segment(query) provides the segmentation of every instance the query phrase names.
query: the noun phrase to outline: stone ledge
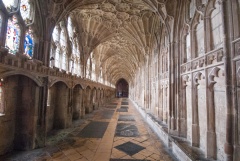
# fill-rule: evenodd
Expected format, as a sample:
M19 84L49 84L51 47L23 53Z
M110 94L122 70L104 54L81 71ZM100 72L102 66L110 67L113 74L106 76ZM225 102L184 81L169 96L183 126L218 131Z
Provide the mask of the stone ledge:
M183 160L186 161L214 161L205 158L201 154L201 156L196 155L196 152L191 153L187 151L196 151L194 147L188 147L181 145L179 141L181 139L177 139L170 135L166 130L163 125L159 124L153 117L144 110L145 109L139 106L130 98L131 101L134 106L142 116L151 128L158 136L163 142L172 152L173 154L178 160L183 161ZM188 150L184 149L187 148Z

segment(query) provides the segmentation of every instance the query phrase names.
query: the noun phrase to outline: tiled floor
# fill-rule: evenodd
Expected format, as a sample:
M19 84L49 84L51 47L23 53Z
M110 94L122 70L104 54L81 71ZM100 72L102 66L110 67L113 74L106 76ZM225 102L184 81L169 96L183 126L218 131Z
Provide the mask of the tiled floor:
M77 121L74 123L74 127L68 129L55 131L47 140L47 145L45 148L34 150L27 152L14 152L4 156L0 157L0 161L14 160L15 161L110 161L160 161L170 161L175 160L172 156L168 154L160 140L158 138L146 124L141 116L127 99L120 99L113 100L116 104L111 103L87 116L86 119ZM113 106L117 107L115 110ZM87 137L91 135L91 138Z

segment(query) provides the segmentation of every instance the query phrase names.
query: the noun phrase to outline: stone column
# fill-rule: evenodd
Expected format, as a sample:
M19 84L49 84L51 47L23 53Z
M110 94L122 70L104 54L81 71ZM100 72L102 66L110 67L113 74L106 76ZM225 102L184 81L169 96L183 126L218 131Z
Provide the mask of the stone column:
M202 73L198 73L194 78L195 79L191 79L192 81L192 140L191 142L192 146L199 147L200 143L199 129L199 125L198 110L198 93L197 89L199 84L198 83L198 79L200 78L201 74Z
M172 98L168 100L169 102L169 118L168 123L169 129L169 133L174 134L175 134L174 130L176 130L176 117L175 102L176 100L175 93L176 95L175 91L176 85L174 81L175 81L175 77L174 77L176 69L175 68L175 63L176 61L174 55L174 43L170 43L169 46L169 51L165 53L169 54L168 55L168 69L169 87L169 98Z
M229 42L231 35L232 31L230 27L232 25L228 23L229 17L233 16L232 15L232 12L228 12L229 10L229 6L231 6L232 1L222 0L221 1L221 11L222 9L223 31L224 36L223 39L223 51L224 59L223 57L224 63L225 78L226 90L226 99L227 103L226 105L227 109L226 120L227 120L226 127L226 141L224 149L227 156L226 161L232 161L233 159L233 119L234 117L232 112L233 108L233 104L232 99L234 90L231 83L233 74L231 68L232 64L231 63L231 59L230 48L232 44Z
M182 84L181 95L181 99L180 97L181 103L179 100L179 109L180 107L179 114L179 133L181 137L186 137L187 135L187 118L186 120L187 116L187 104L186 99L187 99L186 95L186 91L187 83L189 78L188 75L182 77Z
M206 152L207 158L215 159L217 158L216 149L216 139L215 122L215 114L214 97L214 85L216 82L214 81L214 77L211 75L209 75L208 82L208 86L206 90L207 90L206 94L207 98L207 133L207 144L206 149L207 147L207 154Z
M40 117L39 115L40 128L38 128L39 132L38 136L39 136L38 146L40 147L44 147L45 146L47 131L47 112L50 105L50 102L47 102L52 98L48 98L50 97L50 90L48 86L48 77L44 77L43 80L43 85L40 89L41 95L41 100L40 98L39 102L42 102L39 108L40 108Z

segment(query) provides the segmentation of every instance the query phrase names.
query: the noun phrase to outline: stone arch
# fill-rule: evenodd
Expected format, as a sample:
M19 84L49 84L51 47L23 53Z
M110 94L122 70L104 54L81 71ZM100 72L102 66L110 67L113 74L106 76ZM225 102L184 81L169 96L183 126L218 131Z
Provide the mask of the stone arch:
M213 87L216 82L215 80L214 82L214 78L217 77L219 77L219 71L222 69L218 67L214 67L216 68L213 68L209 74L208 79L209 82L208 85L211 91L212 89L213 91Z
M35 82L38 86L42 86L44 85L44 81L43 80L41 77L37 77L29 73L22 71L12 71L8 72L5 72L0 74L0 77L3 78L4 78L16 75L20 75L25 76L29 78Z
M209 72L208 79L208 83L207 96L208 96L207 103L207 113L208 117L207 124L208 129L207 136L207 157L210 158L221 160L223 160L222 156L226 155L225 154L223 147L224 147L224 143L223 143L219 140L224 139L225 139L226 135L226 123L227 121L224 116L225 116L227 112L226 109L226 104L225 95L226 91L224 85L225 79L220 78L220 77L224 77L224 70L221 69L221 67L215 67ZM218 121L217 122L216 118L221 118L222 116L222 119ZM220 99L219 101L219 97L223 97ZM220 129L219 126L223 126Z
M92 107L94 111L96 109L97 103L97 89L95 86L92 90L91 98L92 100L92 106L94 107Z
M187 112L190 107L188 107L189 105L187 99L190 99L186 97L190 96L188 95L187 94L187 87L189 83L188 83L190 79L189 76L190 75L186 75L182 76L182 83L181 98L182 102L181 100L181 105L179 106L182 106L179 113L180 113L180 124L179 128L180 134L181 136L187 138L187 131L188 133L187 125L188 121Z
M68 127L68 125L71 123L72 119L69 119L69 115L71 115L71 110L68 105L69 103L69 99L70 91L66 83L62 81L59 81L55 83L49 88L48 95L48 106L47 113L48 117L47 124L47 132L49 132L53 129L62 129Z
M89 86L88 85L85 89L85 95L84 98L85 96L84 100L85 112L85 114L91 113L89 112L92 112L92 107L91 106L92 102L91 101L91 87Z
M34 80L29 77L25 75L7 75L3 78L5 79L3 84L4 88L5 95L4 100L6 106L4 112L5 116L4 117L8 120L3 127L5 126L8 128L2 130L0 137L4 137L9 136L1 145L5 144L5 152L12 148L19 150L30 150L36 148L38 140L38 120L40 117L40 104L42 91L40 86Z
M199 46L197 42L197 28L200 23L200 19L202 19L202 16L204 15L202 15L197 11L196 10L190 25L191 31L191 43L192 41L191 48L191 58L195 58L198 57L198 50ZM194 54L196 55L193 55Z
M192 93L192 138L191 142L192 146L200 147L200 134L199 117L199 91L198 87L199 85L199 81L205 79L205 77L203 73L202 72L198 72L193 76ZM203 143L203 141L201 141L201 146Z
M71 85L67 82L63 80L53 80L51 81L50 79L49 83L49 87L51 87L55 84L59 82L61 82L65 84L68 88L71 88Z
M97 89L97 103L96 108L99 108L101 103L101 88L99 86Z
M119 79L116 83L116 96L119 97L128 97L129 93L129 85L127 81L124 79L123 78Z
M104 88L101 88L100 93L100 104L103 104L104 102Z
M75 84L74 84L73 88L76 88L74 87L79 86L83 89L84 89L84 86L82 84L78 83L77 83Z
M72 118L74 120L76 120L80 118L83 118L85 112L82 111L86 111L83 108L83 89L81 85L79 84L78 84L74 86L73 91L73 109L72 113L73 111Z

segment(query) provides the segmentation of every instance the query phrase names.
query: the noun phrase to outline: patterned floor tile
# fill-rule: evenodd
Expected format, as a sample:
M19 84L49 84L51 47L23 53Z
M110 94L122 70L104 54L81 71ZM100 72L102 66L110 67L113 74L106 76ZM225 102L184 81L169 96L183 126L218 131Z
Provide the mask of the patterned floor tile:
M135 154L144 149L145 149L145 148L134 143L130 142L126 142L126 143L116 146L115 148L122 151L131 156Z

